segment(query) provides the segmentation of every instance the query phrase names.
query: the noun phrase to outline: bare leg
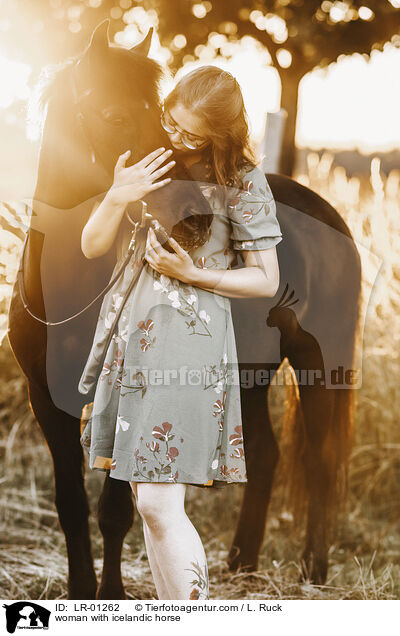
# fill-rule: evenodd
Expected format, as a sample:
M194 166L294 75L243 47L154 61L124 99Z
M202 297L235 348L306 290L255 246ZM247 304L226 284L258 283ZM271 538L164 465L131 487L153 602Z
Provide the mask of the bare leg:
M170 599L167 586L157 561L157 558L152 545L151 540L146 522L143 519L143 528L146 550L152 575L158 596L158 599ZM137 506L137 486L136 482L130 482L130 485L134 494Z
M138 511L147 526L150 542L168 589L170 599L209 599L209 582L206 556L202 542L199 535L184 510L184 501L186 488L186 484L146 483L137 483L138 501Z
M153 577L157 592L158 599L170 599L172 598L169 594L168 588L162 572L159 566L156 553L153 547L147 523L143 519L143 527L146 549L148 557L150 567Z

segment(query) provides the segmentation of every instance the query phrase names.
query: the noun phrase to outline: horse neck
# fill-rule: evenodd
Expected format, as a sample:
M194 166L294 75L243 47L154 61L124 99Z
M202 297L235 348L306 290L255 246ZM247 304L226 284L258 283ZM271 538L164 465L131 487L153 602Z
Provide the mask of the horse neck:
M72 209L83 202L104 191L111 185L111 177L99 162L93 163L91 155L92 150L87 138L83 134L78 122L75 108L70 106L70 100L65 99L65 90L58 94L54 94L49 101L46 119L42 137L37 178L34 199L57 209Z
M36 186L32 203L32 213L29 232L24 259L24 279L26 295L33 308L41 309L43 297L45 302L50 298L56 303L61 295L64 300L71 294L72 305L79 301L78 297L87 298L88 287L97 287L93 277L98 269L96 265L90 269L92 278L88 277L87 261L81 251L80 242L81 233L94 204L110 185L110 178L102 167L91 162L90 149L78 126L74 111L66 108L60 94L60 98L50 99L41 144ZM100 272L99 281L104 278ZM78 290L76 283L79 278Z

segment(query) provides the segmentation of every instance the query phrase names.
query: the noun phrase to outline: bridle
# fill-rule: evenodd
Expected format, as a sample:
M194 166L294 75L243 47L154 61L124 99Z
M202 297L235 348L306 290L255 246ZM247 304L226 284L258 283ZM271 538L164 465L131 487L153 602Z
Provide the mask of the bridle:
M81 62L80 58L76 63L74 63L71 69L70 78L71 85L73 98L73 102L76 109L76 117L78 122L78 126L83 136L86 140L90 150L91 159L92 163L96 163L96 153L92 143L88 135L84 122L85 118L83 113L81 109L81 105L82 99L88 96L92 91L92 89L88 89L80 95L78 93L75 76L77 68Z
M17 277L21 299L26 310L34 319L48 326L53 326L66 323L77 317L87 310L100 298L107 293L122 273L129 261L135 249L135 239L137 230L146 224L147 205L145 201L141 201L142 205L142 216L141 221L134 222L126 211L126 216L133 226L132 234L125 258L117 272L104 289L85 307L80 311L73 315L63 320L55 322L46 321L37 316L30 310L26 296L23 277L23 270L25 250L29 233L29 228L25 236ZM70 76L74 103L78 125L82 133L88 144L90 151L92 164L96 162L96 153L92 143L87 133L84 121L84 115L80 106L83 98L90 94L91 89L87 90L79 96L74 75L81 60L79 59L72 67Z

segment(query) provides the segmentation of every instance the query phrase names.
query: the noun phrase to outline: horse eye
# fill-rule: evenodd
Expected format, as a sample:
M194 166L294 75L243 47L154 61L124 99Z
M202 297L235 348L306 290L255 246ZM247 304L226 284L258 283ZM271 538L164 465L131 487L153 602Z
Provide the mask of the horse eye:
M101 115L106 122L110 124L118 126L123 125L125 121L123 117L119 114L109 110L105 109L105 110L101 111Z

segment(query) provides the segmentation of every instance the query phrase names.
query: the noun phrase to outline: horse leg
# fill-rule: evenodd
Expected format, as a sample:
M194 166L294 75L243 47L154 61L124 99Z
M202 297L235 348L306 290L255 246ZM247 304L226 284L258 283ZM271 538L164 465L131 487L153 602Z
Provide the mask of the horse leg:
M95 599L97 583L92 557L88 523L89 507L84 485L84 470L83 451L80 441L79 427L80 423L78 419L59 409L54 405L49 392L34 384L29 382L29 396L32 409L43 432L53 460L55 480L55 502L58 513L60 524L65 536L68 556L68 599Z
M126 599L121 574L121 556L124 537L132 526L134 519L134 508L132 498L132 492L129 482L111 478L108 470L103 489L98 505L98 513L99 525L104 541L104 557L102 578L97 593L97 598L106 600L115 599Z
M331 480L335 477L331 473L327 459L324 453L324 445L333 415L334 399L334 390L327 389L315 386L300 386L300 394L306 438L304 461L305 476L308 499L306 537L306 543L302 558L302 568L303 576L310 579L312 583L320 585L325 583L328 569L327 518L329 502L328 495L332 485Z
M232 571L240 567L249 571L257 570L258 558L265 532L266 519L274 473L279 457L279 449L271 427L267 398L267 387L263 388L243 388L241 392L242 416L247 477L238 524L232 545L228 557L228 567Z

